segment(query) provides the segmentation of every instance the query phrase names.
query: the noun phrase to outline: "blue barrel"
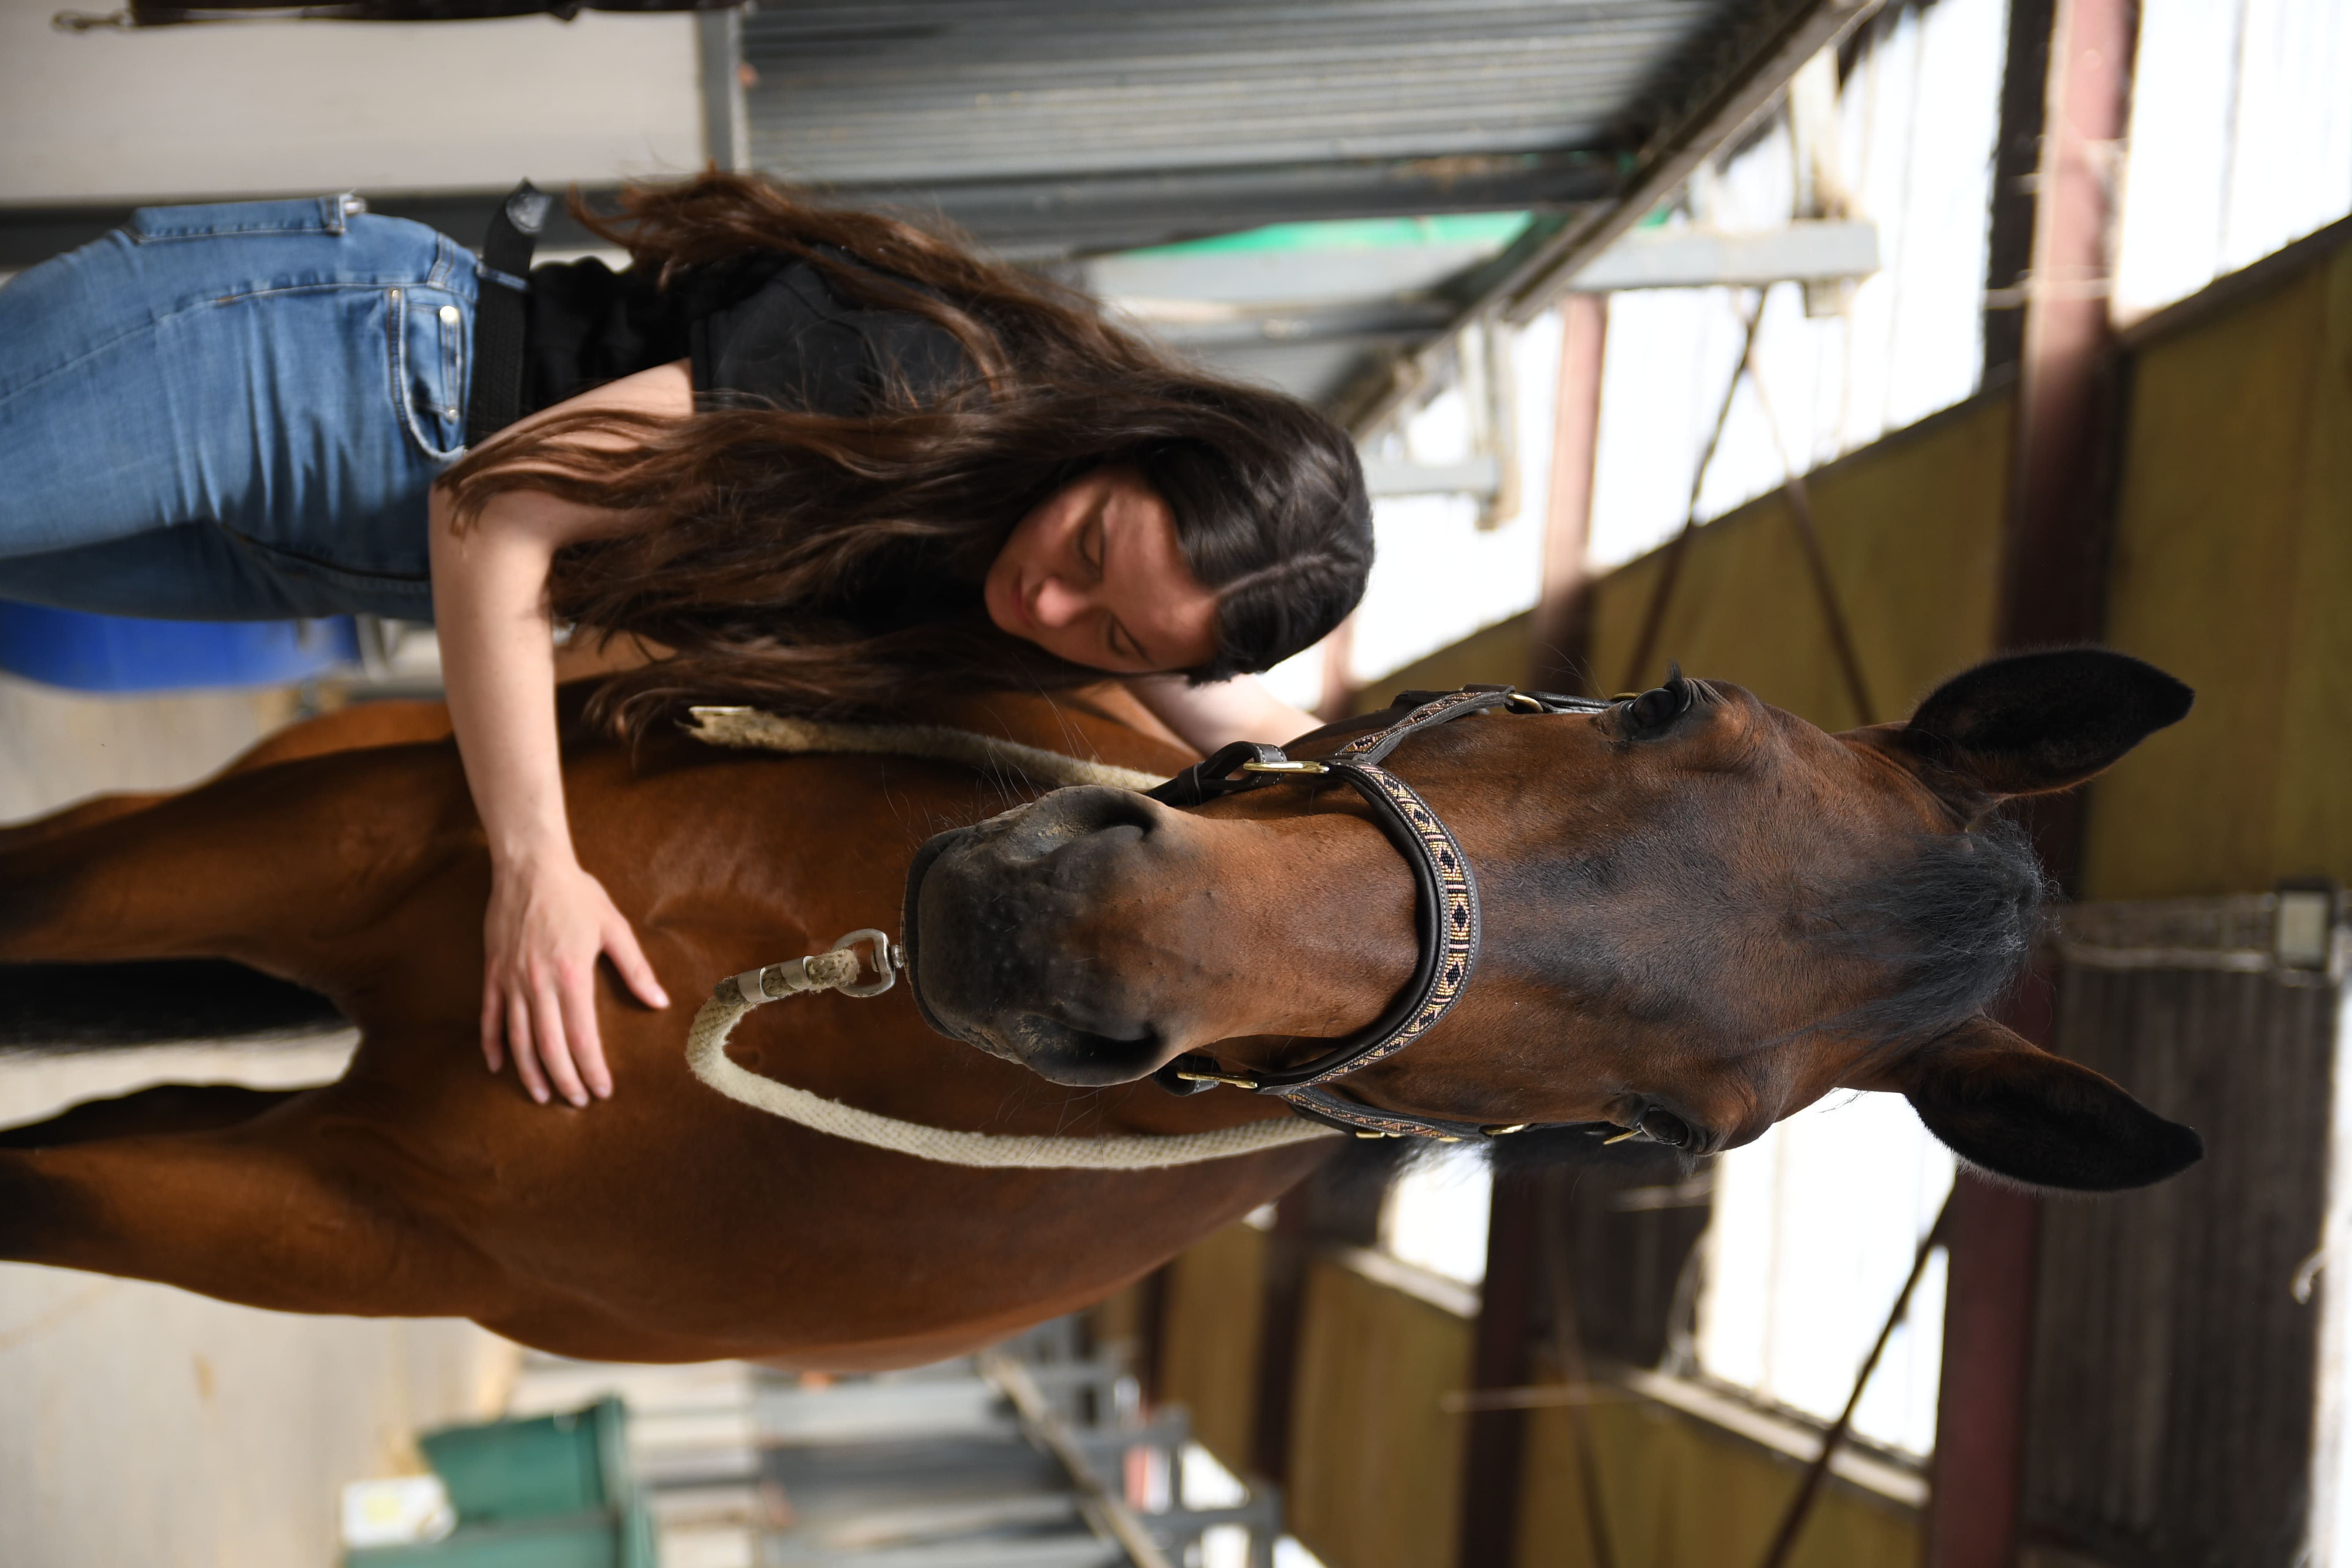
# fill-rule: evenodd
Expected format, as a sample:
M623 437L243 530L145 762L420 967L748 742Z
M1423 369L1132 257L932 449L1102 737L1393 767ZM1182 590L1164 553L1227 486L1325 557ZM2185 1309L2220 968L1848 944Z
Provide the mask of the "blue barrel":
M130 693L289 684L359 665L357 629L350 617L272 622L188 622L112 616L0 601L0 670L45 684L84 691Z

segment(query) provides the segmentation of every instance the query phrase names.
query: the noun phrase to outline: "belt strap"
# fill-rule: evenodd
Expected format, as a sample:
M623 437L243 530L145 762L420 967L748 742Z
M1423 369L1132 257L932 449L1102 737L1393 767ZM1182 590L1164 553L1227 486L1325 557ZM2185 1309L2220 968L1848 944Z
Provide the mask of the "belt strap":
M479 255L481 266L474 322L473 351L474 363L466 428L467 445L476 446L520 417L526 357L528 280L533 251L553 200L525 179L504 202L490 225Z

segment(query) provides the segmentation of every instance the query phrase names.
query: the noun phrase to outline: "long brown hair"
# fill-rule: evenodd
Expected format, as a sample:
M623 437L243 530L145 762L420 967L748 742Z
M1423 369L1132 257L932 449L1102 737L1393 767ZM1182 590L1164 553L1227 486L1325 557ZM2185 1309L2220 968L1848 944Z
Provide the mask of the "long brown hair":
M897 379L860 417L706 399L694 417L674 422L613 413L561 414L472 453L443 476L457 527L468 526L494 494L524 488L636 516L641 527L559 552L549 584L553 613L603 636L635 633L677 650L670 659L609 678L593 710L632 733L686 700L736 701L801 712L889 711L938 690L1059 687L1104 677L995 628L978 605L977 584L1018 520L1064 484L1100 464L1134 465L1170 506L1187 565L1218 597L1215 654L1195 680L1265 668L1322 637L1360 598L1371 557L1369 502L1352 442L1327 418L1286 395L1208 376L1104 321L1086 297L975 255L955 237L905 218L824 206L768 180L714 172L679 184L632 187L613 219L574 210L667 289L700 287L747 255L778 253L813 264L836 293L872 308L915 313L953 335L970 362L964 383L921 398ZM958 584L937 615L876 618L872 605Z

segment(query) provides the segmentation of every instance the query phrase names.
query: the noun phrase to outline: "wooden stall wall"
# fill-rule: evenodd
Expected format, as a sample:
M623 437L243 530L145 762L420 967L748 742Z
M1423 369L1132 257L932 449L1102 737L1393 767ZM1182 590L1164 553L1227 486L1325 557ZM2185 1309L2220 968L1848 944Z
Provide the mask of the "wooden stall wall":
M1444 1396L1467 1387L1471 1366L1471 1317L1373 1278L1337 1258L1325 1256L1308 1265L1289 1462L1289 1529L1330 1568L1451 1568L1456 1561L1465 1417L1442 1411Z
M1182 1405L1190 1410L1196 1439L1236 1475L1249 1471L1255 1406L1268 1237L1256 1227L1239 1223L1217 1232L1182 1254L1168 1266L1163 1299L1155 1396L1160 1403Z
M2199 689L2196 710L2096 784L2091 798L2084 896L2107 900L2263 890L2284 877L2320 871L2352 879L2352 233L2340 224L2238 279L2227 279L2135 334L2105 640L2175 673Z
M2179 1178L2153 1188L2087 1201L2044 1204L2028 1423L2024 1504L2029 1539L2129 1568L2291 1568L2299 1561L2307 1501L2319 1310L2303 1270L2323 1234L2335 1004L2334 989L2257 973L2073 968L2061 984L2057 1042L2066 1056L2125 1081L2151 1108L2197 1125L2207 1139L2207 1159Z
M1573 1425L1564 1409L1531 1412L1516 1565L1524 1568L1740 1568L1760 1561L1800 1481L1797 1464L1663 1405L1630 1395L1588 1405L1611 1563L1599 1558L1578 1473ZM1833 1481L1820 1497L1787 1568L1911 1568L1920 1561L1917 1513L1912 1510Z
M1860 662L1882 720L1901 717L1940 680L1988 655L1992 644L2011 415L2008 392L1996 390L1944 411L1813 473L1808 481L1828 566L1850 622ZM1775 491L1707 525L1692 540L1656 642L1654 668L1637 672L1627 668L1667 552L1654 552L1594 584L1591 647L1596 682L1603 691L1654 685L1674 659L1689 674L1734 680L1771 703L1835 731L1860 722L1838 671L1786 499Z
M1999 388L1929 417L1807 476L1830 572L1843 602L1880 718L1899 717L1940 680L1988 655L1991 647L2011 415L2010 394ZM1673 658L1689 674L1733 679L1772 703L1834 730L1858 722L1835 664L1785 497L1775 491L1695 531L1657 644L1656 666L1628 683L1626 668L1666 552L1655 551L1593 584L1591 689L1605 694L1627 684L1654 683ZM1528 615L1504 621L1365 686L1367 707L1405 688L1444 689L1475 680L1523 684L1533 661Z

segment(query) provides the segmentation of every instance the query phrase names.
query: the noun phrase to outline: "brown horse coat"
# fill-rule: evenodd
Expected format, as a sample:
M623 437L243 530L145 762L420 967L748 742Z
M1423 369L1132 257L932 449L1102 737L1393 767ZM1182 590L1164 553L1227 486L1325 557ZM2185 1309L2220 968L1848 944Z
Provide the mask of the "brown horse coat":
M0 1154L0 1257L156 1279L257 1307L334 1313L467 1316L523 1342L581 1357L657 1361L762 1355L838 1368L920 1363L1092 1300L1283 1190L1328 1152L1313 1145L1166 1172L982 1172L929 1163L829 1138L725 1101L688 1075L681 1047L695 1004L721 975L820 948L857 926L897 927L904 868L926 837L1027 797L1024 782L915 759L746 754L666 738L636 754L576 738L565 752L569 805L583 861L631 916L675 1005L658 1014L635 1005L605 973L599 1009L617 1089L586 1110L533 1105L510 1074L488 1075L474 1047L488 861L452 743L438 706L354 710L286 732L216 780L173 797L99 801L0 837L0 962L226 956L325 992L362 1031L361 1048L341 1082L293 1094L175 1086L82 1108L6 1135ZM1286 1112L1244 1100L1171 1098L1147 1083L1075 1092L930 1032L902 988L870 1001L817 994L765 1008L740 1026L730 1054L805 1089L908 1121L996 1132L1186 1131ZM1090 700L992 700L959 716L971 728L1129 766L1169 772L1191 760L1099 692Z

